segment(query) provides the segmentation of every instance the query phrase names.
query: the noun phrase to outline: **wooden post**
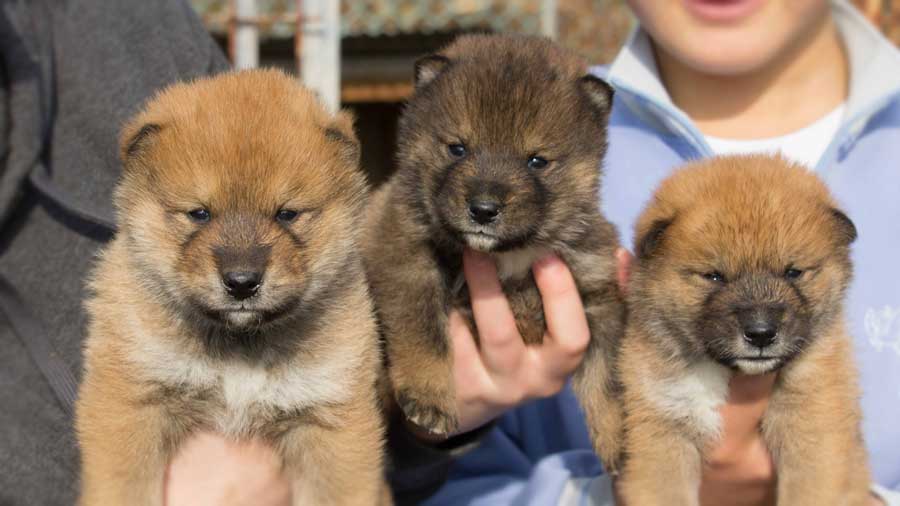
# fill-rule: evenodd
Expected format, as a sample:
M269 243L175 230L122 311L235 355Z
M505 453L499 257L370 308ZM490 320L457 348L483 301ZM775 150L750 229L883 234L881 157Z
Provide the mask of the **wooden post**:
M233 0L233 14L232 25L234 34L229 46L233 52L232 56L234 67L238 69L256 68L259 64L259 39L257 21L257 11L256 0Z
M298 0L298 14L302 19L298 24L298 37L302 37L302 41L295 42L299 62L300 74L305 85L315 91L323 102L333 111L337 111L340 107L340 0Z
M558 27L557 0L541 0L540 18L541 34L546 37L553 39L558 38Z

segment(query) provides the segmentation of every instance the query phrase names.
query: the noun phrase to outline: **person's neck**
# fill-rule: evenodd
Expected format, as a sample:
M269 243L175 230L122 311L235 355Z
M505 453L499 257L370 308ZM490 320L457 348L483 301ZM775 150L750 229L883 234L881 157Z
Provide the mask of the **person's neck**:
M829 15L808 35L795 43L792 47L760 69L736 75L715 75L694 70L681 63L659 47L654 48L661 77L674 103L684 111L704 134L721 138L738 139L766 138L788 134L813 123L835 109L846 100L849 86L849 66L840 36L832 19Z

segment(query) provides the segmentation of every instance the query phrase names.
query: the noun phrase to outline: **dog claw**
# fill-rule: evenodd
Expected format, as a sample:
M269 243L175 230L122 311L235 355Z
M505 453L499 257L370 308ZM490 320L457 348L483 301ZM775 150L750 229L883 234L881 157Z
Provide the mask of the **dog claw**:
M408 391L402 391L397 394L397 403L405 415L408 420L417 426L437 436L447 436L453 433L457 429L458 423L456 416L433 404L421 401L410 395Z

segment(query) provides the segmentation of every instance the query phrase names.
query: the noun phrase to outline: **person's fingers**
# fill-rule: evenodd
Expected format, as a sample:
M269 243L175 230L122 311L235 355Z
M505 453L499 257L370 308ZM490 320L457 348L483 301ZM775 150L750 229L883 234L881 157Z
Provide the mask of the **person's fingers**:
M535 263L533 271L538 288L541 294L547 329L542 347L538 350L534 350L543 362L544 369L549 373L558 377L568 376L578 365L589 343L590 333L582 302L574 278L565 263L555 255L550 255Z
M464 318L457 309L452 309L448 316L448 331L453 348L454 363L458 364L471 362L474 360L480 360L479 352L473 336Z
M471 304L478 333L482 359L485 366L491 373L502 373L515 369L522 359L525 346L516 326L515 319L499 281L495 264L491 258L485 254L466 249L463 256L464 272L470 294Z
M723 437L707 453L708 463L718 465L734 465L736 460L741 459L751 445L758 443L760 423L767 409L769 400L776 378L775 372L763 375L750 375L734 374L729 383L729 392L727 401L718 408L722 423Z
M449 332L452 344L454 383L457 387L456 392L458 399L465 402L474 396L468 394L464 389L475 391L485 388L488 383L488 374L482 362L480 353L467 323L458 310L452 310L449 315Z
M634 257L627 249L621 247L616 250L615 254L617 261L617 279L620 290L622 294L627 294L627 285L630 278L632 264Z
M260 440L230 441L220 435L207 432L192 434L181 446L166 469L163 482L164 502L167 506L241 505L285 505L291 503L291 489L281 469L281 462L274 448ZM209 473L210 466L217 468L215 473ZM239 481L242 486L234 488Z

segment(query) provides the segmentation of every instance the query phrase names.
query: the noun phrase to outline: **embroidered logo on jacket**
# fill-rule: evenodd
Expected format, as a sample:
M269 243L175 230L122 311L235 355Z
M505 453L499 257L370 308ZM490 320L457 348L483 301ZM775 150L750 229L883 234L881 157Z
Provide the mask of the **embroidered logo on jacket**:
M878 351L882 351L886 349L892 350L900 357L900 307L894 308L889 306L885 306L880 309L870 308L867 309L864 320L864 325L870 344Z

